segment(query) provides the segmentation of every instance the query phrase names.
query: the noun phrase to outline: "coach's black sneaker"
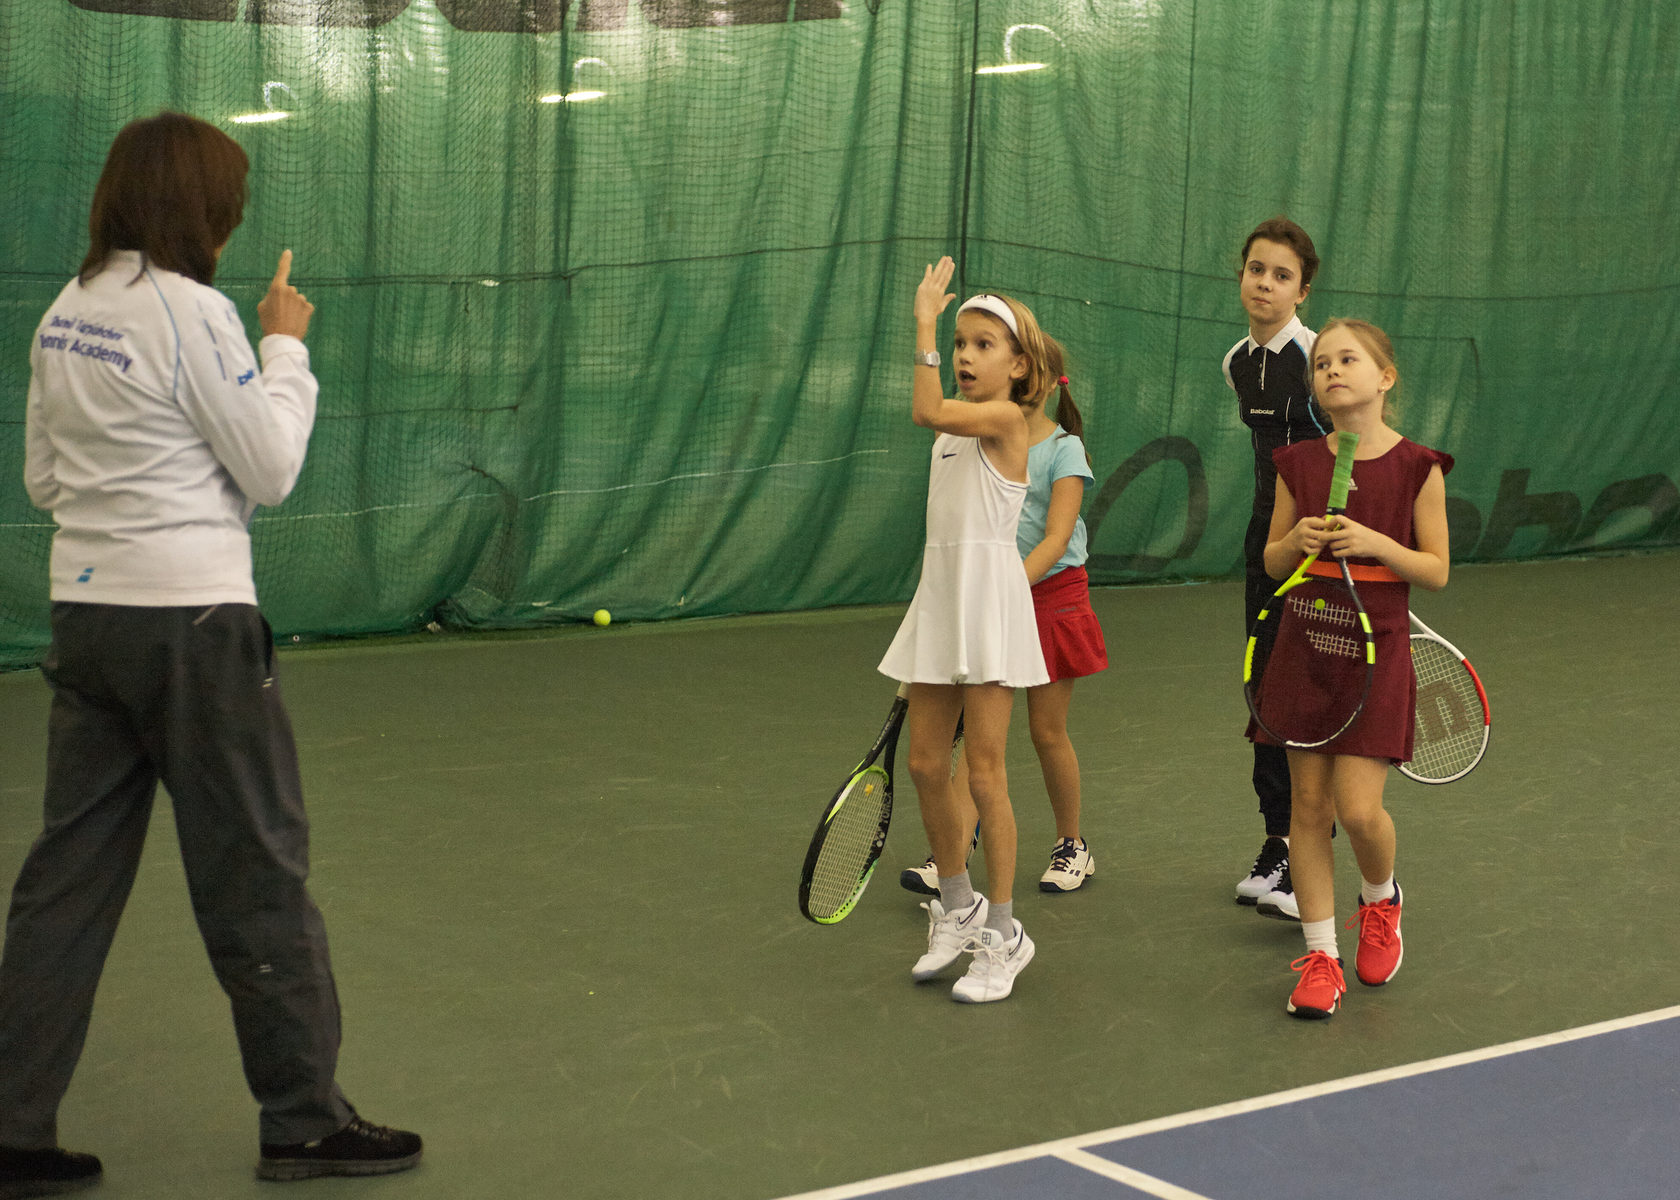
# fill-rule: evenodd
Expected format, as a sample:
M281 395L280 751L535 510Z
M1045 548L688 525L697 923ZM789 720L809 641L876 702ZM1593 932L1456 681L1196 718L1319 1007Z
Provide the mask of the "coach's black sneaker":
M361 1176L393 1173L413 1167L421 1157L423 1140L416 1134L372 1124L353 1114L350 1123L338 1132L317 1141L290 1145L262 1144L257 1174L261 1180L290 1181L323 1176Z
M72 1152L61 1149L23 1149L0 1147L0 1197L6 1200L64 1194L92 1187L102 1180L102 1167L99 1159L92 1155Z

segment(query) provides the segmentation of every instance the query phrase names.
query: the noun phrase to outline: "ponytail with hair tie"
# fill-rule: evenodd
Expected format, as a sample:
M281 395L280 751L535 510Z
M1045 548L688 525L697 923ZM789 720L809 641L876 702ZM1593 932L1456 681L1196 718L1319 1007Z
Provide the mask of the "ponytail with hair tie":
M1060 390L1059 400L1053 419L1066 433L1082 439L1084 433L1082 416L1070 393L1068 376L1058 373L1057 384ZM1088 464L1092 461L1087 448L1086 456Z

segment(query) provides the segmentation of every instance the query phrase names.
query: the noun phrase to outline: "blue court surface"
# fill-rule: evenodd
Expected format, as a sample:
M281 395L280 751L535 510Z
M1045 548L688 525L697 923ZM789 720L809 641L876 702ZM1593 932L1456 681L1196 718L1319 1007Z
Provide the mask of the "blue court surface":
M789 1197L784 1200L1015 1200L1019 1198L1066 1200L1247 1200L1288 1197L1292 1200L1433 1200L1514 1197L1530 1200L1669 1200L1680 1195L1680 1006L1050 1143Z

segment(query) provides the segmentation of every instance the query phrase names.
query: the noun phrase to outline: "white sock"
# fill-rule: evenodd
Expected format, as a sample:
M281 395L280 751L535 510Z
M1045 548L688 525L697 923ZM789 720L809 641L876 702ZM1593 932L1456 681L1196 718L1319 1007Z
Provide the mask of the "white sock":
M1361 897L1367 906L1383 902L1393 898L1396 893L1396 887L1393 874L1385 881L1376 885L1361 879Z
M1308 952L1323 951L1333 959L1339 958L1335 918L1331 917L1320 921L1310 922L1302 922L1302 928L1305 938Z

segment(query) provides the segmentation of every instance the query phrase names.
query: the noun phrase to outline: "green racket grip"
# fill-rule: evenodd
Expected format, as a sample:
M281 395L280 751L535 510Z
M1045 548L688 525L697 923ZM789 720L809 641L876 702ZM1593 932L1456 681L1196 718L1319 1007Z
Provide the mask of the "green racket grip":
M1333 513L1345 511L1347 504L1347 496L1350 489L1355 450L1359 440L1359 434L1346 431L1338 431L1338 449L1329 492L1327 511Z

